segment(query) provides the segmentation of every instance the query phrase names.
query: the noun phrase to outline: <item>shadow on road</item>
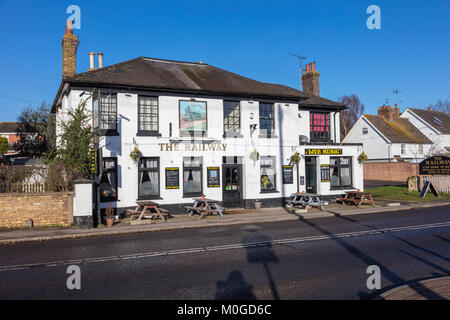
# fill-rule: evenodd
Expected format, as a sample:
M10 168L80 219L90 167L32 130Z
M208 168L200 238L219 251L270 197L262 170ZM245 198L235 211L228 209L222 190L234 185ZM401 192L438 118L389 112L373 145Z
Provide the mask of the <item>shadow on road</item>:
M246 250L247 260L250 263L261 264L268 282L273 299L278 300L280 299L274 278L270 269L269 263L277 263L279 262L278 258L272 249L272 239L262 233L256 227L247 229L248 233L242 238L241 242L244 246ZM239 300L257 300L256 296L253 294L251 285L247 283L242 273L238 270L234 270L228 275L228 279L225 281L217 281L217 288L215 298L219 300L228 300L232 299Z
M402 285L407 285L419 294L428 299L445 299L419 283L414 282L414 286L410 285L412 281L406 281L390 270L384 265L364 253L341 238L331 238L356 257L364 262L367 266L372 265L380 266L381 274L395 284L383 289L383 292ZM417 249L424 251L448 262L448 258L424 248L416 245L406 240L389 233L384 233ZM379 229L373 226L360 223L356 220L346 217L334 212L329 212L335 215L335 217L339 218L348 222L354 223L369 229L381 231ZM410 254L400 249L399 251L419 260L424 263L437 269L442 271L448 275L450 271L444 268L439 267L424 259ZM332 236L333 234L310 221L309 221L294 213L291 213L297 216L305 223L326 235ZM367 299L376 297L381 292L376 292L371 295L361 291L359 293L360 298Z
M221 280L217 282L217 286L215 300L256 300L256 296L253 294L252 290L253 286L247 283L242 273L237 270L235 270L229 273L227 280L223 281Z

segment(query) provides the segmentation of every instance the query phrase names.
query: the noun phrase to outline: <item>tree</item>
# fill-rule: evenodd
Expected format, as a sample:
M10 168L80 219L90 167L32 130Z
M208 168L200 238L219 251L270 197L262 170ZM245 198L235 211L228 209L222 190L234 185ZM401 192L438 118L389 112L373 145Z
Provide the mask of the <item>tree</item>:
M93 144L93 135L91 129L91 125L90 121L91 117L86 107L87 99L81 102L75 109L68 112L68 121L61 121L62 133L59 137L60 141L54 152L51 153L55 154L55 162L60 162L74 171L82 174L87 177L89 173L90 155L89 151Z
M341 142L349 132L358 119L363 114L364 110L364 105L360 102L359 97L354 94L349 96L345 95L339 99L343 104L347 105L348 109L340 111L340 132Z
M19 123L16 132L19 137L18 141L14 145L14 149L19 152L20 155L25 156L40 157L49 152L54 147L56 139L55 138L55 119L54 115L50 113L50 109L47 105L45 101L43 101L40 107L29 107L22 111L21 115L17 118Z
M432 105L431 104L431 109L435 111L439 111L445 113L450 116L450 105L449 98L445 99L446 100L439 99L436 104Z
M2 154L6 154L8 150L8 139L4 137L0 137L0 155Z

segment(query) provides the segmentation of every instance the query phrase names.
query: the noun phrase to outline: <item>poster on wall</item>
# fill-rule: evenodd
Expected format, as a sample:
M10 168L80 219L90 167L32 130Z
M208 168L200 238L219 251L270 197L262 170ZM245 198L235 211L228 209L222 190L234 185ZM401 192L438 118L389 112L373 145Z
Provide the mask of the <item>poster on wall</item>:
M283 184L293 184L293 166L291 165L283 165L282 168L282 174Z
M179 189L179 168L177 167L169 167L165 169L166 175L165 182L166 180L165 186L166 184L166 189Z
M321 165L321 182L330 182L330 170L329 165Z
M190 101L180 100L179 105L179 118L180 122L179 126L181 135L184 136L203 135L207 130L207 105L205 101Z
M92 113L93 129L96 130L99 128L99 122L100 116L99 112L100 94L98 90L95 90L93 94L93 108Z
M218 167L207 167L207 176L208 188L211 188L220 187L220 168Z

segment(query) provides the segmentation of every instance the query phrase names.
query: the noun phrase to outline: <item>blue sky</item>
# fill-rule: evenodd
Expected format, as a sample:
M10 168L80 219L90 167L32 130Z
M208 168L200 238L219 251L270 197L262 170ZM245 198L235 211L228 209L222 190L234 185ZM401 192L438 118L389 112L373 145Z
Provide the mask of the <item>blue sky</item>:
M366 107L366 113L375 113L385 98L393 99L392 89L400 89L401 110L408 106L422 107L450 96L450 27L450 0L408 1L357 0L353 1L216 1L179 0L175 1L79 1L38 1L0 0L0 121L15 121L21 110L31 104L38 105L43 100L52 103L61 80L61 42L67 17L66 8L73 3L81 8L81 29L74 32L81 38L78 52L77 72L85 72L89 66L88 51L103 52L105 66L141 56L188 61L201 61L261 81L277 83L299 88L298 61L288 53L295 53L307 57L307 61L316 61L320 77L321 96L335 100L345 94L357 94ZM366 7L376 3L381 9L381 30L369 30L366 26Z

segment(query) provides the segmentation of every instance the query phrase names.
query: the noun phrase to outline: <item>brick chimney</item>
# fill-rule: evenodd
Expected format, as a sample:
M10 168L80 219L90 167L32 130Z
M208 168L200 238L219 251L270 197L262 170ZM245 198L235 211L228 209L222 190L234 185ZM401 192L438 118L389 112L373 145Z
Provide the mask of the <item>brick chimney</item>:
M310 94L317 96L319 96L320 91L319 90L319 78L320 74L315 70L315 62L306 65L306 73L302 75L302 79L303 91Z
M390 121L392 121L394 118L393 111L391 107L392 106L381 106L378 110L378 116L383 117L387 120Z
M62 41L63 55L63 68L62 72L63 78L68 77L73 77L76 73L76 57L77 49L79 42L77 36L73 34L73 25L71 20L67 20L66 25L66 30Z

